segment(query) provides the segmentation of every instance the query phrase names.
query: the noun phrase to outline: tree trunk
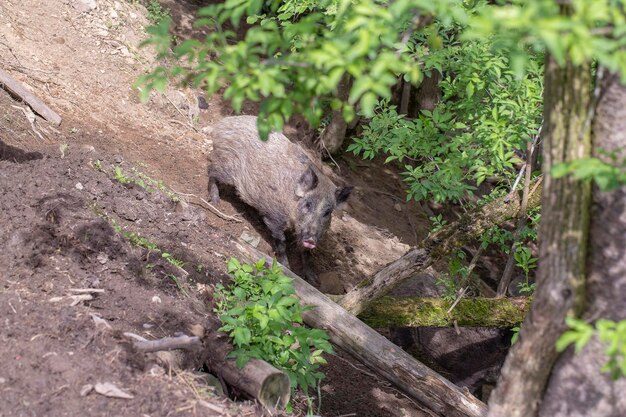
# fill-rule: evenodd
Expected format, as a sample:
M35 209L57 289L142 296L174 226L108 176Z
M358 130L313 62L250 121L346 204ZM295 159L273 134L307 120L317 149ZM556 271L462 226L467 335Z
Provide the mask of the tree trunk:
M418 117L421 110L426 110L433 111L436 106L439 102L441 97L441 90L439 87L439 83L441 79L441 75L437 70L432 70L430 76L425 76L419 87L415 89L414 100L415 104L409 107L408 112L409 116L414 118Z
M344 119L341 109L331 111L331 119L329 123L324 129L319 140L320 147L332 156L340 150L345 138L347 129L347 123ZM347 101L350 91L352 77L346 74L342 78L337 87L337 98L343 101Z
M508 196L494 201L472 212L465 215L457 221L449 224L425 240L421 247L410 250L407 254L383 268L372 277L367 278L359 283L340 300L340 306L356 315L362 312L369 303L388 292L405 280L425 270L436 261L458 249L467 243L479 237L489 228L517 216L520 209L520 196L516 193L512 198ZM539 206L540 188L535 183L531 190L528 203L528 209Z
M459 388L420 362L346 311L288 269L283 268L283 273L292 278L297 295L305 305L311 305L316 308L303 313L303 319L307 325L326 330L329 334L331 341L388 380L414 400L441 416L448 417L478 417L486 415L486 406L469 393L465 393ZM232 241L234 254L242 261L254 263L263 258L272 263L271 258L248 244Z
M539 403L547 380L557 356L554 343L566 328L564 321L566 314L580 310L583 299L582 295L585 276L585 263L587 248L591 188L588 182L577 180L572 176L557 179L550 176L551 169L557 164L590 156L591 145L588 115L592 99L590 65L575 66L569 62L561 69L552 57L547 57L544 98L544 161L543 170L545 177L542 202L542 217L540 227L539 263L537 277L537 289L532 307L522 326L519 340L512 348L506 360L497 386L490 399L489 417L527 417L536 415Z
M424 298L382 297L369 304L367 309L358 316L363 322L373 328L398 327L447 327L455 325L462 326L510 328L521 324L530 305L528 298L524 297L501 299L475 298L463 299L448 313L450 303L440 298Z
M626 304L624 297L626 290L626 185L613 192L604 192L594 189L589 248L587 288L587 310L583 317L590 322L603 318L617 321L626 320ZM599 370L608 358L603 354L604 346L594 339L579 353L575 355L571 347L558 360L551 376L539 414L543 417L588 416L601 417L617 417L626 416L626 379L612 380L609 375ZM626 86L620 85L617 76L612 76L602 85L604 93L599 102L593 126L593 148L618 152L619 161L626 157ZM598 158L607 160L606 156L595 154Z

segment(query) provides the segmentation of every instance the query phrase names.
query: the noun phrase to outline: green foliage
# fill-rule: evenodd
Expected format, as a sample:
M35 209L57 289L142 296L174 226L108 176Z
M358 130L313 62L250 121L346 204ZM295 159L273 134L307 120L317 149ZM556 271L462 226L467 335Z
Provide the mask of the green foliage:
M579 319L571 318L567 318L566 322L569 328L558 340L556 346L557 351L561 352L565 350L569 345L574 344L576 353L580 352L583 347L595 336L601 342L606 344L604 352L608 358L607 363L601 368L602 372L608 372L614 380L622 377L626 377L626 320L618 322L603 319L599 320L595 323L595 327Z
M443 43L443 47L429 47L426 39L418 34L410 48L415 57L421 57L425 73L439 72L443 76L439 86L442 91L441 101L433 111L423 110L417 119L411 120L398 114L394 106L390 106L383 100L375 110L375 115L363 131L362 137L356 139L347 150L371 159L380 153L388 154L386 162L398 160L403 166L405 179L409 187L408 197L418 200L431 199L437 202L459 201L487 178L493 176L502 180L515 176L514 164L519 161L515 152L526 148L526 142L536 133L541 121L542 105L542 66L537 58L531 59L524 77L516 77L506 56L493 50L491 40L463 42L453 35L458 28L439 27L436 33Z
M176 258L171 254L166 252L162 252L161 256L165 259L171 264L179 268L184 268L182 267L186 264L183 261Z
M489 245L493 244L497 246L505 253L510 253L510 250L513 239L513 235L511 232L496 225L486 230L481 237L481 248L486 249Z
M624 37L626 33L626 16L624 12L625 1L621 0L574 0L567 2L567 6L560 6L561 3L553 0L513 0L492 5L483 4L469 20L468 27L464 34L465 39L481 39L492 38L497 49L505 51L510 57L515 74L521 75L529 61L529 51L542 52L547 51L553 56L559 65L563 65L566 59L570 59L575 64L595 61L612 71L621 73L622 78L626 80L626 51L623 47Z
M236 358L237 366L242 367L250 358L258 358L267 361L288 374L293 388L300 387L307 393L310 387L315 387L324 378L324 374L318 371L319 365L327 363L321 353L333 351L327 335L323 330L306 328L303 324L302 313L307 308L301 306L295 294L292 279L282 274L281 267L274 263L270 268L266 267L264 258L254 265L242 264L232 257L228 262L228 271L233 280L233 284L226 288L220 285L216 286L215 296L216 304L215 310L224 325L219 329L231 335L235 348L229 356Z
M419 1L409 2L395 2L389 5L372 0L271 1L247 0L234 0L201 8L195 25L210 28L210 33L204 41L186 40L175 47L171 47L170 22L166 18L157 26L149 29L150 38L145 42L156 47L160 59L169 59L172 65L155 68L151 73L139 79L137 85L142 87L141 97L146 100L151 90L164 91L167 77L187 80L197 86L201 85L211 94L225 87L224 96L238 112L245 100L260 102L259 132L265 138L270 129L281 129L285 120L295 113L301 113L312 125L317 126L327 106L341 110L348 121L354 116L357 105L365 115L372 116L378 97L390 98L390 89L401 75L415 84L420 80L420 71L413 55L405 53L406 47L400 36L405 31L423 22L413 20L413 11L416 7L431 12L440 11L448 16L464 17L463 9L453 0L434 2ZM346 103L332 98L341 79L347 73L355 79ZM235 32L222 28L226 21L237 28L244 15L249 24L254 24L247 30L243 40L237 40ZM261 14L264 3L269 12Z
M166 186L162 180L156 180L145 174L135 167L132 168L132 173L125 172L120 165L113 166L113 178L124 186L133 184L145 190L146 192L151 193L155 192L155 189L159 189L163 193L173 202L178 202L179 198L177 194L172 191ZM102 168L101 161L97 160L94 164L94 168L100 171L105 172Z
M515 344L519 339L519 335L521 328L520 326L516 326L511 329L511 330L513 333L511 339L511 345Z
M535 283L529 283L529 274L531 270L536 268L538 259L533 257L530 249L526 247L517 246L514 253L514 257L517 266L521 268L524 271L526 280L525 283L520 283L519 288L521 293L531 294L534 292L536 285Z
M122 166L117 165L115 166L114 167L114 179L120 183L121 184L126 185L131 183L132 181L123 171L121 167Z
M626 184L626 157L619 163L615 154L611 154L612 163L605 162L597 158L584 158L561 164L554 166L551 173L554 177L558 178L572 174L576 179L590 180L594 180L600 189L604 191L612 191Z
M147 16L149 21L153 24L157 25L166 19L170 19L170 15L169 10L161 5L158 0L151 0L147 3L146 7L148 14Z
M436 281L436 285L440 286L443 290L442 299L450 303L454 302L460 291L463 286L462 284L466 282L468 277L468 267L464 265L465 252L461 251L457 251L455 255L450 260L448 266L448 271L446 274L442 274Z
M431 228L430 233L435 233L442 229L447 223L447 221L443 219L442 215L438 214L437 216L430 217L429 220L430 220L432 224Z
M161 257L171 264L181 269L186 264L181 260L177 259L174 255L164 251L155 243L154 243L147 238L143 236L138 232L127 231L122 228L120 224L113 219L109 219L113 228L116 232L121 234L123 238L131 244L135 246L141 247L149 251L161 254Z

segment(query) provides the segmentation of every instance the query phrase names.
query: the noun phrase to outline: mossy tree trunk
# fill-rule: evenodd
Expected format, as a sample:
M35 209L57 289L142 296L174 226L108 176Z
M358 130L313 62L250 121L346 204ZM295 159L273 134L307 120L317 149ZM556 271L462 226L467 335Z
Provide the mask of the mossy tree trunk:
M560 68L552 57L547 57L544 96L544 156L543 171L545 176L542 200L542 217L540 227L539 263L537 277L537 288L533 304L522 326L519 340L512 348L507 358L498 384L490 399L488 416L493 417L535 416L547 381L557 356L555 345L557 339L567 329L564 320L568 313L579 312L582 306L588 238L591 187L588 182L577 180L570 176L558 179L551 176L550 171L557 164L591 156L590 124L589 117L592 101L592 88L591 69L589 63L577 66L569 62Z
M626 185L612 192L602 192L594 188L589 247L589 256L587 261L586 308L583 318L589 322L602 318L617 321L626 320L626 212ZM626 416L626 378L612 380L609 374L600 371L600 366L607 361L602 344L594 338L579 354L575 354L572 347L560 355L551 375L539 412L539 417L564 417L573 415L603 417L615 417ZM601 149L611 152L616 152L620 161L626 157L626 87L620 84L616 75L607 78L602 86L602 92L593 125L593 141L594 151ZM607 156L597 153L595 157L606 160Z

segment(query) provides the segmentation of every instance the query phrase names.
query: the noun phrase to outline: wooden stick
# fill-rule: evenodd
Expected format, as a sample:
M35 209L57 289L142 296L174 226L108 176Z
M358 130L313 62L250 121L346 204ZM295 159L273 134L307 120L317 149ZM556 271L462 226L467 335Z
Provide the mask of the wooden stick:
M510 253L507 260L504 271L497 288L497 298L505 297L511 281L514 269L514 257L517 244L519 240L519 236L527 223L527 208L530 188L532 169L532 162L534 143L527 143L527 160L525 166L525 179L520 208L518 216L518 222L517 227L513 235L513 242Z
M156 340L148 340L138 335L131 333L124 333L124 336L135 339L133 343L134 347L138 350L144 352L167 351L177 349L194 350L202 347L202 343L199 337L183 335L175 337L167 337Z
M59 126L62 120L62 119L57 113L52 110L38 98L31 93L16 80L4 71L0 69L0 85L11 94L26 102L31 108L45 119L54 125Z

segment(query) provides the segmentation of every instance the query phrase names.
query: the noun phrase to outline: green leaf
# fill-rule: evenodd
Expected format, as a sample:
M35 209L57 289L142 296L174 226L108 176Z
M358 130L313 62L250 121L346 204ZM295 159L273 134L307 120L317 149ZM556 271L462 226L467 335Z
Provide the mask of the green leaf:
M471 98L473 96L474 92L474 85L471 81L467 84L466 89L466 94L468 98Z
M244 327L239 327L234 330L233 334L233 338L234 342L237 346L241 346L246 345L250 342L251 338L251 333L249 329Z

